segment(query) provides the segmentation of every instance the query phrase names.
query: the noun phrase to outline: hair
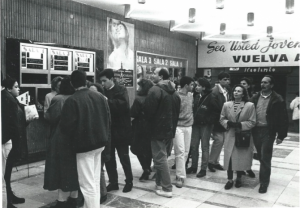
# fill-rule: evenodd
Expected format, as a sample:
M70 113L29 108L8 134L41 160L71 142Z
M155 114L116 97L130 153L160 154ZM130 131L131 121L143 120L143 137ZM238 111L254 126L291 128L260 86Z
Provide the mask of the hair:
M265 75L264 77L270 78L270 84L274 84L274 77L271 75Z
M109 79L114 78L114 73L113 69L107 68L109 69L104 69L103 71L99 73L99 77L105 76Z
M245 77L244 77L239 81L242 82L240 81L244 81L249 85L251 85L251 82L249 78Z
M4 79L2 83L3 87L5 87L5 89L12 89L14 85L17 81L15 78L7 77L8 78Z
M101 92L99 93L104 94L104 90L102 86L98 83L92 83L88 86L90 89L91 86L95 86L98 92Z
M227 73L223 71L219 73L218 76L218 80L222 80L224 78L230 78L230 74Z
M180 85L181 89L182 88L186 85L190 85L193 81L194 83L194 79L192 79L192 78L187 76L183 76L180 80L180 83L179 81Z
M54 90L56 89L54 88L56 88L58 83L61 81L62 81L63 78L60 76L53 78L51 82L51 89Z
M75 91L71 84L71 80L70 76L68 76L64 78L61 81L60 90L60 94L65 95L72 95Z
M153 84L150 80L146 79L142 78L144 79L141 79L138 83L138 84L141 88L141 89L138 93L138 95L142 96L146 96L147 95L149 90L150 90L151 87L152 89Z
M125 31L125 40L127 48L128 48L129 44L129 33L126 25L122 22L121 21L119 25L122 25L124 27Z
M167 69L163 68L161 68L158 74L159 76L163 76L163 80L165 80L169 79L169 73Z
M81 87L86 86L86 74L85 72L80 70L75 70L77 71L73 71L71 75L71 82L74 88L78 88Z
M231 96L233 101L234 99L234 95L233 97L234 91L236 88L237 87L241 87L243 90L243 95L245 96L242 97L242 101L247 102L249 101L249 97L247 89L240 84L235 85L232 89L232 91Z
M206 93L211 91L211 86L208 80L204 78L199 78L197 81L199 84L200 85L203 87L205 87L204 93L205 92Z

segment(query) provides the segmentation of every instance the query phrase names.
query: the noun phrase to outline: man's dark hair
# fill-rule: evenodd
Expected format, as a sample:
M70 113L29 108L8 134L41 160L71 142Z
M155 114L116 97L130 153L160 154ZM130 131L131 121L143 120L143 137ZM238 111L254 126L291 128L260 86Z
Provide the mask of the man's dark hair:
M270 84L274 84L274 77L271 75L265 75L264 77L270 78Z
M86 74L85 72L80 70L75 70L77 71L73 71L71 75L71 82L74 88L78 88L81 87L86 86Z
M99 93L104 94L104 90L102 86L103 85L101 85L98 83L92 83L88 86L90 89L91 86L95 86L98 92L101 92Z
M227 73L223 71L219 73L218 76L218 80L222 80L224 78L230 78L230 74Z
M249 85L251 85L251 82L249 78L245 77L244 77L239 81L242 82L240 81L244 81Z
M180 85L182 89L185 85L190 85L193 81L194 83L194 79L192 79L192 78L187 76L183 76L180 80Z
M56 88L58 83L61 81L62 81L63 78L60 76L53 78L51 82L51 89L54 90L56 89L54 88Z
M204 93L205 92L206 93L211 91L211 86L208 80L204 78L199 78L197 81L199 84L200 85L203 87L205 87Z
M60 94L65 95L72 95L75 91L71 84L71 80L69 76L66 77L61 80L60 91L59 89Z
M99 77L106 76L106 78L110 79L114 77L114 73L113 69L107 68L109 69L104 69L103 71L99 73Z
M243 90L243 95L245 96L242 97L242 101L247 102L249 101L249 97L247 89L240 84L235 85L232 89L231 95L233 101L234 99L234 91L236 87L241 87Z
M141 88L141 89L138 93L138 95L142 96L146 96L147 95L149 90L150 90L151 87L152 89L153 84L150 80L146 79L141 79L138 83L138 84Z
M163 80L165 80L169 79L169 73L167 69L163 68L161 68L158 74L159 76L163 76Z
M8 77L4 80L3 80L2 84L4 88L5 87L7 89L12 89L15 83L16 82L18 81L14 78Z

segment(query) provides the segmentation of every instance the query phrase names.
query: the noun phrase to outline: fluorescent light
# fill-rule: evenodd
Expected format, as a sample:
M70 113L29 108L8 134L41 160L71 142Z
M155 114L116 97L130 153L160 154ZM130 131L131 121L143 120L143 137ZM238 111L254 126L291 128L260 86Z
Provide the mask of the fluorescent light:
M190 8L189 11L189 21L190 23L194 23L195 22L196 10L195 8Z

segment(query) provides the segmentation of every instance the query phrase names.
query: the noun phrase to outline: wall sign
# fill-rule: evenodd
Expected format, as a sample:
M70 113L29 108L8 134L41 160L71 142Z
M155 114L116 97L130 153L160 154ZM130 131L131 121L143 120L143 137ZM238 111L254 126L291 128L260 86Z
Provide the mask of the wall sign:
M198 45L198 68L213 67L236 67L259 66L263 67L266 66L298 66L300 59L300 42L298 41L288 39L284 40L275 40L271 42L267 39L258 39L258 40L242 42L243 41L215 41L209 40L200 41Z
M229 68L229 72L232 73L246 73L257 74L266 73L270 74L274 73L278 74L279 73L285 73L283 74L291 73L291 70L289 66L288 70L286 67L241 67L237 68Z

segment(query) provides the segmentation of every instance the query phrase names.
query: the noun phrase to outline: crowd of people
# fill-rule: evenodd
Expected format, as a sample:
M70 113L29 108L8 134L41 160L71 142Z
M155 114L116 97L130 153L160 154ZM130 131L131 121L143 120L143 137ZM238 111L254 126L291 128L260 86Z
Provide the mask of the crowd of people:
M132 191L133 185L133 176L129 154L129 150L138 158L143 172L139 180L143 182L149 179L151 172L155 170L155 182L153 186L157 195L165 197L172 197L172 181L168 163L168 159L174 147L176 174L175 185L178 189L184 186L187 174L195 174L199 178L204 177L207 171L227 170L227 183L223 186L226 190L243 186L242 176L246 174L254 178L255 174L251 169L253 157L260 161L259 180L260 184L259 193L266 193L270 182L272 153L274 141L278 144L282 143L288 132L288 116L285 102L282 97L273 90L275 78L266 74L261 81L261 91L252 96L250 88L250 79L242 78L239 83L230 89L230 75L222 71L218 76L218 83L212 89L210 82L204 78L194 79L185 75L179 80L180 90L176 92L174 83L169 80L169 71L163 68L156 68L150 80L146 79L139 79L137 94L131 108L126 87L115 83L113 69L105 69L99 75L101 84L88 82L85 72L77 70L66 78L56 77L52 82L52 92L46 95L44 117L49 122L51 130L45 165L44 190L58 190L57 202L52 208L76 208L79 195L83 196L80 205L86 208L98 208L107 198L107 192L119 189L116 157L117 153L125 175L124 193ZM26 199L17 197L12 191L10 183L12 168L15 163L27 155L26 126L30 121L25 121L24 110L16 98L20 91L17 81L10 77L2 82L5 89L1 91L2 101L2 150L4 176L7 198L7 208L16 207L12 204L24 203ZM220 153L224 147L224 164L220 165ZM291 103L291 108L297 106L299 112L299 100ZM198 164L200 143L202 152L200 167ZM104 165L107 172L109 183L106 187ZM192 158L191 166L188 168L188 157ZM237 175L236 180L232 179L235 171ZM210 148L210 137L213 141ZM153 159L154 167L150 166Z

